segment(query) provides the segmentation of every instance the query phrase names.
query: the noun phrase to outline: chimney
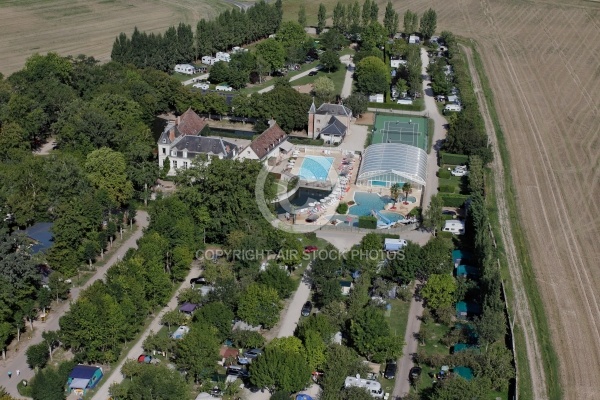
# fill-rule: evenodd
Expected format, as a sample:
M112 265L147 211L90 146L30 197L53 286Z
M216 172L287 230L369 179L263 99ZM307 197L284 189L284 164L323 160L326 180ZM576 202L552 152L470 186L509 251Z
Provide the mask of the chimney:
M171 128L170 132L169 130L169 137L170 141L174 141L175 139L175 132L174 128Z

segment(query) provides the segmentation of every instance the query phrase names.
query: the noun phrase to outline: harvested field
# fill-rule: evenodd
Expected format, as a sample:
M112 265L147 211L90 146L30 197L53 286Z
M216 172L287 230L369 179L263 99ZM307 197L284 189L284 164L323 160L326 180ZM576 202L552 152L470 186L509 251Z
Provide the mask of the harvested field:
M62 55L73 55L84 54L95 57L103 61L108 61L115 37L122 31L130 35L136 25L141 31L162 32L171 25L176 25L180 22L191 24L193 29L200 18L211 18L230 6L222 3L218 0L205 0L199 1L187 0L159 1L137 0L0 0L0 72L6 75L22 68L26 59L33 53L57 52Z
M459 35L476 39L495 98L495 103L510 155L510 174L516 189L519 214L529 247L533 268L544 306L553 345L558 357L561 397L567 399L598 399L597 372L600 368L600 271L600 247L595 243L600 233L600 119L598 112L600 81L600 4L574 1L565 3L474 0L460 0L456 2L407 0L396 8L402 13L408 8L421 13L430 7L438 11L438 32L447 29ZM548 398L544 388L557 384L545 381L547 373L539 363L535 339L529 337L527 349L519 349L529 355L533 383L532 398ZM531 328L531 322L517 309L517 323L525 332ZM526 287L516 287L516 291L526 294Z

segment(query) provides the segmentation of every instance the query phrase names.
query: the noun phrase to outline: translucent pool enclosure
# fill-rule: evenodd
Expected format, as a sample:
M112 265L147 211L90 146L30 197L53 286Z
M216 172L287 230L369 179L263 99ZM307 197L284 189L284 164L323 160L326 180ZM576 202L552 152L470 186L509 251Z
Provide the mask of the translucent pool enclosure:
M388 188L397 183L401 184L409 182L414 189L422 189L426 183L427 167L427 155L425 151L417 147L399 143L381 143L371 145L364 150L361 165L357 179L358 185L377 187L384 187Z

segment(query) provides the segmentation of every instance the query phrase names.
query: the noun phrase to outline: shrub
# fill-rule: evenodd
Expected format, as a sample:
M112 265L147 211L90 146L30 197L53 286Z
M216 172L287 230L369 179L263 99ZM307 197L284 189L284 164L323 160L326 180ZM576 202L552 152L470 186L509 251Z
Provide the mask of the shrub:
M454 236L451 232L447 232L442 231L438 232L438 236L443 237L441 238L449 239L451 240Z
M455 165L460 165L467 164L469 160L469 156L468 155L458 154L453 154L445 152L440 152L442 161L442 164Z
M316 240L317 237L315 232L308 232L304 234L304 237L309 240Z
M422 212L422 208L420 207L414 207L408 214L409 216L420 217Z
M336 209L336 212L339 214L346 214L348 210L348 204L344 202L341 202Z
M435 310L436 320L441 323L447 326L451 325L452 319L455 315L455 309L452 305L447 307L442 307L438 308Z
M448 207L461 207L468 198L469 197L465 195L455 194L449 194L445 193L447 194L440 194L441 197L443 202L443 206Z
M438 192L447 193L454 193L456 188L454 185L440 185L438 189L440 191Z
M451 172L444 168L440 168L438 171L438 177L442 179L450 179L452 175L451 176Z
M361 216L360 215L358 224L359 228L376 229L377 227L377 218L373 216Z

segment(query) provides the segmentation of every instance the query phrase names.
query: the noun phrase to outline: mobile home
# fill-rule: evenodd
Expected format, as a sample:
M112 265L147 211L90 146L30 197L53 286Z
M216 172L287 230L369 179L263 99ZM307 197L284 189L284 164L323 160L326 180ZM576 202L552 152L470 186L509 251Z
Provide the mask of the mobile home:
M462 106L455 104L447 104L444 108L444 112L458 112L462 111Z
M344 384L345 388L353 387L357 387L362 388L367 390L370 395L374 398L383 398L384 394L380 383L375 380L361 379L359 374L355 377L346 377Z
M203 56L201 60L203 64L208 65L214 65L215 62L218 61L217 59L211 56Z
M174 71L180 73L191 75L193 75L195 72L195 67L189 64L178 64L176 65L175 66Z
M444 227L442 230L445 232L450 232L456 235L463 235L465 232L465 222L460 220L446 220L445 223Z

